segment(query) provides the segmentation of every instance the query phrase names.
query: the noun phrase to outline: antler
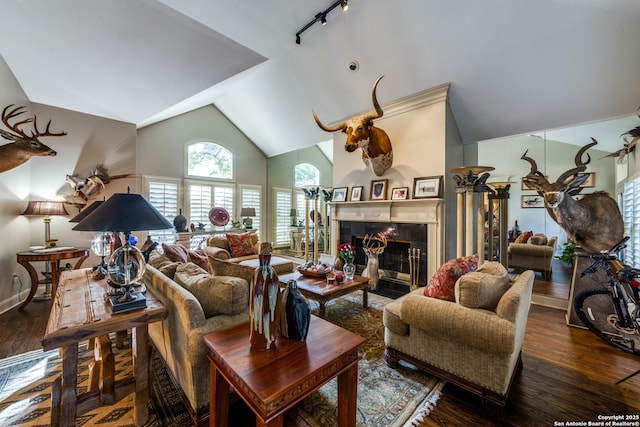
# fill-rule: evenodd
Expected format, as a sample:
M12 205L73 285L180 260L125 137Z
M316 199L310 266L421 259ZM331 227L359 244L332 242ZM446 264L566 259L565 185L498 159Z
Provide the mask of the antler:
M1 119L6 127L17 134L17 135L1 130L0 131L0 135L6 139L15 141L18 138L22 138L30 140L38 140L38 137L45 136L63 136L68 134L65 132L54 133L50 131L51 119L48 123L44 132L40 132L38 129L36 116L34 114L33 118L27 118L12 125L10 120L25 113L25 106L20 106L10 109L16 104L11 104L3 109ZM31 136L28 135L19 127L32 121L34 125L34 130L31 131Z
M586 169L587 165L591 160L590 156L587 152L587 161L583 163L582 158L583 154L590 148L598 143L592 136L592 143L586 145L579 150L575 157L575 161L576 167L565 172L558 177L556 181L557 184L561 184L565 182L570 176L575 176Z
M365 251L369 254L379 254L383 252L387 245L387 239L384 233L379 232L374 235L366 234L363 240L363 247Z
M537 164L534 159L527 156L528 150L521 156L521 159L525 160L530 163L531 169L529 173L523 179L524 183L533 188L539 190L544 188L550 185L548 181L540 171L539 173Z

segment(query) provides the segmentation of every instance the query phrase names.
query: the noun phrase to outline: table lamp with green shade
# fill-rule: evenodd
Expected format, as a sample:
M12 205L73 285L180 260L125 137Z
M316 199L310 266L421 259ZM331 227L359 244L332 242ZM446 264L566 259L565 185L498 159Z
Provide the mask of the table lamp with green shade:
M78 223L73 229L77 231L94 231L124 233L123 245L111 254L107 267L108 283L122 293L109 298L113 313L124 312L146 307L146 300L141 293L131 294L133 285L142 278L145 268L145 261L142 252L130 243L131 231L140 231L172 229L173 225L148 201L141 194L117 193L113 195Z

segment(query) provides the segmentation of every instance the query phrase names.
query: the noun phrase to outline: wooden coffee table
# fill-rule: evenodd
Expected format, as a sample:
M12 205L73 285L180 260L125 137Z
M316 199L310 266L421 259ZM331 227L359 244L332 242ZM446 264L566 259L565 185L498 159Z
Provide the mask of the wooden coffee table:
M244 324L225 330L206 335L203 339L211 351L208 357L210 361L210 427L227 427L230 387L234 388L242 399L256 415L256 427L282 427L285 412L297 405L306 397L336 376L338 380L338 425L342 427L355 427L358 373L358 349L366 339L312 315L309 331L306 342L293 341L282 337L277 338L275 349L263 351L251 350L249 343L249 323Z
M147 308L112 315L109 303L103 297L105 292L110 289L105 280L94 280L91 276L91 269L80 269L63 272L56 292L42 344L45 351L57 348L61 348L62 364L62 375L54 381L51 401L52 409L51 426L76 426L76 416L97 407L101 404L119 400L134 391L134 424L138 426L144 425L148 420L149 382L149 367L148 324L161 320L167 316L167 310L150 292L146 293ZM91 380L92 375L90 370L89 390L77 396L78 342L92 338L100 339L100 358L98 368L101 372L100 377L94 376L95 381ZM110 354L110 342L107 336L110 332L115 332L132 328L133 378L115 379L113 354Z
M297 285L300 292L308 298L319 303L319 317L325 318L326 311L325 304L329 301L359 290L363 290L363 307L368 308L368 300L369 278L355 275L352 280L346 280L341 284L327 284L326 278L317 278L304 276L298 272L295 272L278 276L281 283L285 284L292 279L297 281Z

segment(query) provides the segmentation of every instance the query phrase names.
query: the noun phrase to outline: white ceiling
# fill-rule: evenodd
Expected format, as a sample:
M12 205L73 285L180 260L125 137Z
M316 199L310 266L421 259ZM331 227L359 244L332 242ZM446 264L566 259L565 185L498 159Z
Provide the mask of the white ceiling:
M450 104L465 143L635 114L640 102L640 2L627 0L366 0L351 0L348 13L336 8L327 16L328 26L314 25L302 35L301 45L295 45L295 33L334 0L287 1L283 0L108 0L2 0L0 34L0 53L31 101L137 124L141 127L204 105L214 104L269 156L314 145L331 138L313 122L312 107L326 124L372 108L368 91L378 75L386 74L378 88L378 99L384 104L443 83L451 83ZM355 59L360 65L359 71L350 72L346 64Z

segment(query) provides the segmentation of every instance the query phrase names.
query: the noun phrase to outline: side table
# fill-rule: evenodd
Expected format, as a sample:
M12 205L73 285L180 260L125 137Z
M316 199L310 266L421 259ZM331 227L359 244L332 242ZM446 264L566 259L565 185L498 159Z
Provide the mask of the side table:
M365 342L364 338L312 315L309 331L306 342L293 341L279 336L274 350L264 351L251 351L249 343L249 324L242 324L232 328L206 335L204 340L210 350L210 423L210 427L227 427L229 392L231 386L255 414L257 427L282 427L285 412L299 404L302 400L334 377L338 377L338 427L354 427L356 422L358 365L358 348Z
M39 283L37 271L31 263L41 261L49 262L51 266L51 275L52 297L55 297L57 287L59 278L59 260L79 258L74 268L79 269L83 262L89 255L89 248L78 248L69 250L57 250L42 252L26 251L17 253L17 262L25 268L29 274L31 283L31 288L28 296L19 307L19 310L23 310L28 303L33 299L37 291Z
M148 328L148 324L163 320L167 315L167 310L148 290L146 294L147 308L112 315L109 302L105 301L104 296L109 287L105 280L94 280L91 276L91 268L62 272L59 289L56 293L42 343L44 351L59 348L62 358L62 375L54 381L51 401L52 407L51 426L75 426L76 416L107 402L119 400L132 392L135 392L133 416L135 426L143 426L148 420L148 412L150 376ZM116 380L114 369L103 369L103 388L98 390L94 388L99 381L90 381L90 389L85 393L77 395L78 342L98 337L100 347L110 347L110 342L107 337L109 333L128 329L132 329L133 378L124 378ZM107 357L102 356L103 362L107 363Z

